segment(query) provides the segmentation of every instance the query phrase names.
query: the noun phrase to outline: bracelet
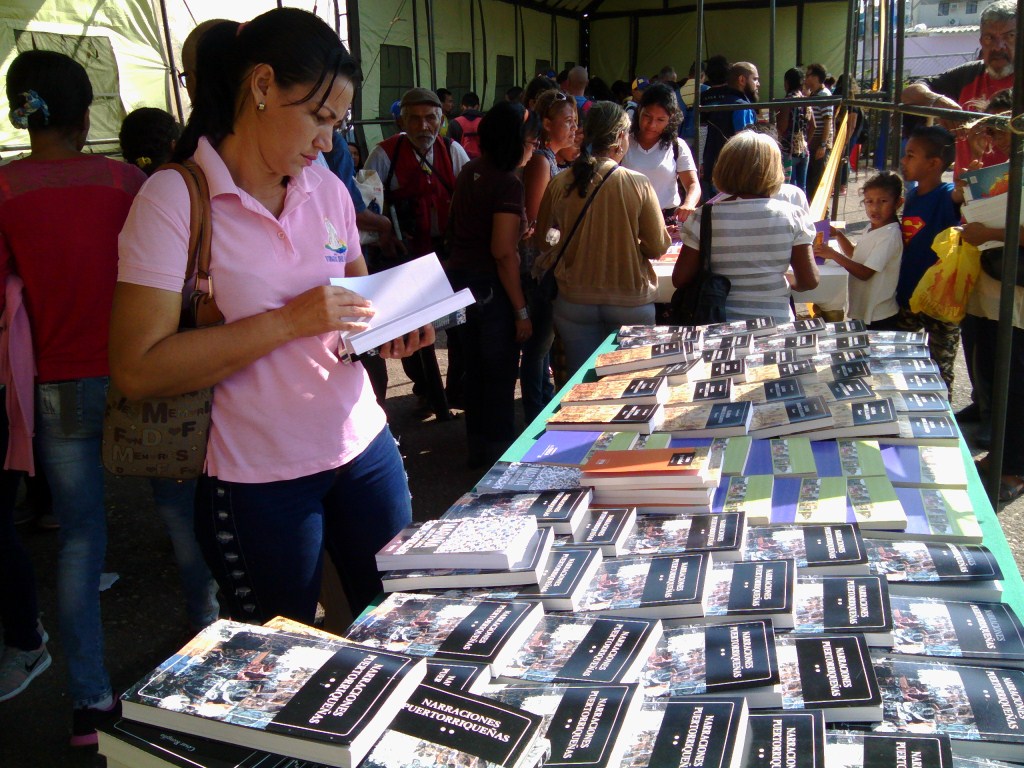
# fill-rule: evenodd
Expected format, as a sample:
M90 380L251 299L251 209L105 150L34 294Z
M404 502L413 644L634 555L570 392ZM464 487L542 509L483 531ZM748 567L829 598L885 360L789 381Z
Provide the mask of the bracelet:
M521 307L521 308L514 310L515 319L521 321L529 319L529 315L528 308L525 306Z

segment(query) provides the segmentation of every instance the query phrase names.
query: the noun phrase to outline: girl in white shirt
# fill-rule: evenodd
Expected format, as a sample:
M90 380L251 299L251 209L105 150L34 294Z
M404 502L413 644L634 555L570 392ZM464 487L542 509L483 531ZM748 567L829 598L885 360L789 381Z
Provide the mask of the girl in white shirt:
M871 330L898 330L897 322L899 309L895 296L903 247L902 234L897 212L903 203L903 185L899 175L888 171L883 171L869 179L862 188L863 202L870 224L870 230L855 245L843 231L831 227L830 236L838 240L842 252L830 248L827 244L815 245L814 256L832 259L848 271L855 279L849 282L849 318L862 320Z

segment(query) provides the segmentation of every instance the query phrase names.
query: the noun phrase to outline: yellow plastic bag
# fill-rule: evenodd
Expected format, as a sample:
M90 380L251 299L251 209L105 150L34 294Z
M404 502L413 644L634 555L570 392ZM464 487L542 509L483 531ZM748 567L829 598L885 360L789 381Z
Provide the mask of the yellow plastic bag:
M925 272L910 298L910 309L916 313L922 313L944 322L959 323L964 317L968 300L980 274L980 252L976 247L963 241L960 227L951 227L937 235L931 247L940 259Z

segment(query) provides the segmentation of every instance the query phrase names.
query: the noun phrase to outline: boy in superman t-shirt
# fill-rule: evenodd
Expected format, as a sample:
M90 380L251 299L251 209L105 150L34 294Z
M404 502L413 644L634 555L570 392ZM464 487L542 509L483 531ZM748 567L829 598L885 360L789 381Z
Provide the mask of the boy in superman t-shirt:
M954 380L954 363L960 334L959 325L938 320L922 313L911 312L909 305L911 296L925 272L938 260L931 246L936 236L944 230L960 223L959 196L951 182L942 182L942 175L952 162L955 154L955 140L952 134L938 126L915 128L908 141L900 164L905 181L917 182L917 188L907 193L903 210L902 227L904 247L895 299L900 307L900 327L906 330L924 330L928 332L931 357L936 362L951 394Z

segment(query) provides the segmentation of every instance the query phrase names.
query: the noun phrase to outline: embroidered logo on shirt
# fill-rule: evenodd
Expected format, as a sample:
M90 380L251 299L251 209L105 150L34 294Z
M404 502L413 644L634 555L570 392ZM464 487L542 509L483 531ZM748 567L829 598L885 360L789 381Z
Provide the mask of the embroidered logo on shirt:
M345 262L344 256L347 252L348 248L345 242L341 240L337 231L329 219L325 217L323 219L327 233L328 239L324 247L329 253L325 255L327 260L333 262Z
M915 216L903 217L902 226L902 233L904 245L908 243L925 227L925 223L922 218Z

